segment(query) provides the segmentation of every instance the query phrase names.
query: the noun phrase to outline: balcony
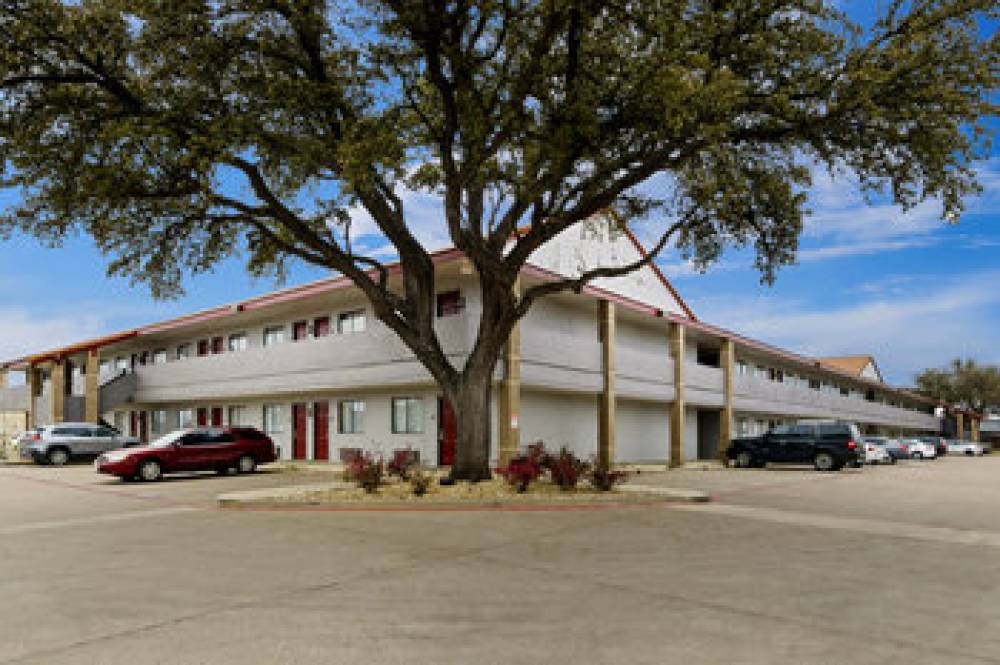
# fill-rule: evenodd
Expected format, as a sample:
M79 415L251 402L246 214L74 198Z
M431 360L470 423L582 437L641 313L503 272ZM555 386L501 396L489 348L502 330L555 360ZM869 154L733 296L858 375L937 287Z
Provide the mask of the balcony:
M935 417L928 414L836 394L824 393L811 389L749 376L736 376L734 384L734 401L737 410L804 417L837 418L871 424L922 430L938 430L941 422Z
M724 378L722 369L701 364L687 359L684 366L684 384L687 401L692 404L706 406L723 406L724 400Z
M138 403L171 402L185 403L193 400L242 397L263 395L426 383L432 378L394 332L376 322L370 322L366 332L333 335L263 347L252 347L246 350L140 367L135 372L137 379L134 401ZM464 317L450 317L437 321L438 333L446 354L460 365L468 347L468 329Z

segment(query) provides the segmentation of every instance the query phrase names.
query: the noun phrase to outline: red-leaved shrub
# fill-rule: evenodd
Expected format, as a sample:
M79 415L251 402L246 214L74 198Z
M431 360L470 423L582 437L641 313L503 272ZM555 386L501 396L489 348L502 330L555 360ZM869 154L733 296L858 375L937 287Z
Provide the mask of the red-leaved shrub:
M553 483L565 491L569 491L575 489L579 481L590 465L578 458L564 446L558 455L549 457L548 467Z
M384 463L381 457L376 459L373 453L369 452L355 453L346 461L344 473L345 479L356 484L368 493L375 493L382 483L384 472Z

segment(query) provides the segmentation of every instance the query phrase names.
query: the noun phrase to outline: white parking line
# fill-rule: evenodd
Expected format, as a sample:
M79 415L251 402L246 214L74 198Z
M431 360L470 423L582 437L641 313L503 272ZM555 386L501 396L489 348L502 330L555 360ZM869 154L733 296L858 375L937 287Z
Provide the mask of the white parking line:
M112 523L137 519L150 518L198 511L202 509L188 506L180 506L144 511L134 511L71 519L37 522L0 527L0 535L20 533L98 524Z
M1000 532L969 530L911 524L861 518L842 517L776 509L718 503L708 504L673 504L672 509L715 514L799 526L851 531L862 533L943 543L1000 548Z

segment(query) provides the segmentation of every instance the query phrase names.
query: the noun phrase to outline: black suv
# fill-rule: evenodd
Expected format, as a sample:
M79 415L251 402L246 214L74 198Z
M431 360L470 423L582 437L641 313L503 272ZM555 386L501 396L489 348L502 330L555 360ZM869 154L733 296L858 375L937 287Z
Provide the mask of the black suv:
M725 453L736 467L762 467L767 463L812 463L818 471L836 471L847 465L858 466L862 463L859 447L861 436L856 424L840 421L801 421L794 424L775 427L761 437L733 439Z

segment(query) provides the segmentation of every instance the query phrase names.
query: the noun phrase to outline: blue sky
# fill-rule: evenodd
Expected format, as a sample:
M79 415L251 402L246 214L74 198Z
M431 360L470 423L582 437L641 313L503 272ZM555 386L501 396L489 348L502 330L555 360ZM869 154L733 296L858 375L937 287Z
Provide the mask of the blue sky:
M809 201L814 213L807 223L798 264L781 270L774 286L762 286L745 253L729 252L705 274L699 274L675 257L666 257L661 266L700 319L809 355L872 353L889 381L906 385L921 368L943 365L956 355L1000 364L1000 151L995 146L990 160L979 165L985 194L968 202L968 213L953 227L938 220L939 206L931 201L905 214L887 204L865 205L852 182L818 175ZM184 298L165 302L152 300L146 288L105 276L106 262L87 237L70 238L61 248L45 248L31 238L15 237L0 246L0 360L272 290L274 282L249 278L239 260L226 261L212 273L188 279ZM416 194L407 199L425 241L438 247L445 243L436 200ZM291 267L288 285L326 276L324 270L300 264Z

